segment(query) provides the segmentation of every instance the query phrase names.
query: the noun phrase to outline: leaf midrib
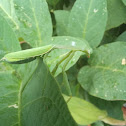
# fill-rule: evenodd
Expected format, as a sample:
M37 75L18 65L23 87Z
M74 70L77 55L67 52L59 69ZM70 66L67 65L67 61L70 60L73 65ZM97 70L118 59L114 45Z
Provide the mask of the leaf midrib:
M92 2L94 0L91 0L90 4L89 5L88 12L87 13L85 22L84 27L83 34L83 38L86 38L86 31L88 22L90 10L91 10Z
M38 22L36 17L35 10L33 7L32 1L30 0L29 0L31 5L32 13L33 11L33 15L35 22L38 35L37 33L38 37L39 41L40 39L40 42L42 42L41 33L40 31Z

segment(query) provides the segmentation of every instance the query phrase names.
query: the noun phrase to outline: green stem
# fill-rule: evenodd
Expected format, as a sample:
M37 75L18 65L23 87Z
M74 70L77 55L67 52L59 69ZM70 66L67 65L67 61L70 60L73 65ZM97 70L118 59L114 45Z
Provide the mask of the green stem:
M70 97L71 95L72 97L72 94L71 89L69 84L67 75L65 71L65 70L62 71L63 75L63 81L67 91Z
M63 81L67 91L70 97L71 95L72 97L71 87L70 89L70 84L69 84L67 75L65 71L67 65L74 55L75 51L72 51L70 55L65 62L63 68L62 69L63 77Z
M117 120L113 118L109 117L107 117L102 120L102 121L108 124L116 126L125 126L126 124L126 122L125 121Z

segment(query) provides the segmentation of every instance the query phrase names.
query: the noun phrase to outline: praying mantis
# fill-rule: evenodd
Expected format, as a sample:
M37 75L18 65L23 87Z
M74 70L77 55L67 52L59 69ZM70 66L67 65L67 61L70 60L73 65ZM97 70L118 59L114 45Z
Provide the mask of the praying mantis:
M29 59L34 59L38 56L43 56L41 55L45 54L50 51L53 47L52 45L48 45L46 46L45 46L34 48L24 50L10 53L6 54L1 60L1 61L5 61L9 63L15 63L13 64L20 63L24 63L25 61L29 61Z
M54 43L56 44L51 44L39 47L33 48L28 49L15 52L12 52L5 55L0 61L3 62L3 61L14 64L21 64L29 62L36 59L38 57L42 57L43 55L48 56L49 52L55 49L67 49L68 51L64 57L57 63L52 72L52 75L54 75L57 70L58 67L64 60L65 62L62 69L63 76L63 80L67 91L70 96L72 96L72 95L69 84L65 70L66 66L72 58L73 57L75 52L78 51L84 52L84 54L85 54L89 57L92 52L92 50L88 44L83 45L85 46L79 47L81 46L77 46L73 45L76 43L73 44L73 40L71 44L72 45L65 46L67 45L58 44Z
M4 56L1 60L1 61L5 61L11 63L24 63L22 62L31 58L35 58L39 56L41 56L49 52L54 49L69 49L73 51L81 51L87 54L88 57L92 51L91 48L85 49L87 48L83 49L84 50L74 47L70 46L66 47L67 46L62 46L51 44L49 45L48 45L40 47L28 49L20 51L9 53Z

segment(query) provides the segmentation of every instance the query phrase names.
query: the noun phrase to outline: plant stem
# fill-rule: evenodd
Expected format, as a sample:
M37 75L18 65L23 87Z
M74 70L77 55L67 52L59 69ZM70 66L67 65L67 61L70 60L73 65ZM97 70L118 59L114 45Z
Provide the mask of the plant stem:
M71 95L72 97L71 87L70 89L70 84L69 84L67 75L65 71L65 69L67 65L74 55L75 51L72 51L70 55L65 62L63 68L62 69L63 77L63 81L67 91L70 97Z
M63 75L63 81L67 91L70 97L71 95L72 97L72 94L71 89L69 84L67 75L65 71L65 70L62 71Z

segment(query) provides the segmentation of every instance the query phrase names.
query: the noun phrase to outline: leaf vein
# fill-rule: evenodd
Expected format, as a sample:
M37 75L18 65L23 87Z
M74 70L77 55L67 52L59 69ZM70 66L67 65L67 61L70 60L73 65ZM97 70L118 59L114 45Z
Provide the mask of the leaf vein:
M40 31L38 22L36 17L35 10L33 7L32 1L30 0L29 0L31 4L32 7L31 7L33 14L36 26L38 34L38 38L40 41L41 42L42 42L41 33Z
M86 31L89 18L89 14L91 9L92 3L93 0L91 0L91 1L89 5L88 11L86 17L84 28L83 32L83 36L85 39L86 35Z

